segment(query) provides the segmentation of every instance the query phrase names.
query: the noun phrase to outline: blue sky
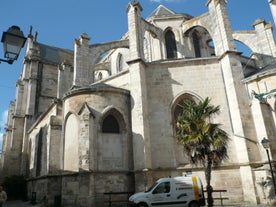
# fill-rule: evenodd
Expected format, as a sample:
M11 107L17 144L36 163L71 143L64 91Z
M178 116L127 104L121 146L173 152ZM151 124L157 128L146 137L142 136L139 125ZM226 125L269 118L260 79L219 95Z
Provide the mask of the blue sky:
M0 33L5 32L11 25L18 25L26 36L29 32L29 29L32 24L33 32L38 32L38 41L42 43L73 50L73 43L75 38L78 38L81 33L85 32L89 35L91 44L120 39L127 30L127 21L126 6L130 0L55 0L16 0L12 1L5 1L1 2L0 22ZM230 18L232 30L251 30L253 22L258 18L262 18L269 22L273 22L268 3L268 0L228 0L228 13ZM0 63L0 69L1 73L0 80L0 147L1 150L1 141L5 126L7 112L10 101L15 99L15 83L18 78L22 68L22 58L25 49L23 49L19 58L12 66L5 63ZM199 15L207 11L205 4L208 0L139 0L140 3L143 8L142 15L145 19L148 16L161 4L178 13L186 13L195 16ZM1 45L0 54L0 58L3 58L3 51Z

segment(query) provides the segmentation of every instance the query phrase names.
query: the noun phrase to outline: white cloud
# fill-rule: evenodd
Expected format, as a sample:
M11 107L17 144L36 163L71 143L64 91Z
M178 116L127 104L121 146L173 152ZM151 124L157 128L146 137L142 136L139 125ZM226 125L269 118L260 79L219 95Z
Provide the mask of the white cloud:
M0 126L1 128L4 127L7 121L8 114L8 110L7 110L3 112L1 118L0 122Z

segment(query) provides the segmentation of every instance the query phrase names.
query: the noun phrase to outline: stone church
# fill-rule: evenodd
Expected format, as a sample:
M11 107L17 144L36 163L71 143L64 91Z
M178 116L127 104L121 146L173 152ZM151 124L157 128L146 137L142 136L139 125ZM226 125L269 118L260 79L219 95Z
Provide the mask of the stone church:
M190 165L181 145L174 139L176 118L180 112L178 105L185 99L197 101L210 97L212 105L220 106L221 112L213 121L221 124L221 128L229 134L230 140L228 148L229 158L212 171L212 186L216 189L226 189L229 203L270 203L274 190L266 151L262 146L261 141L265 136L270 142L269 154L272 161L276 159L276 104L274 94L276 87L276 48L273 33L273 24L258 18L253 24L252 30L235 31L231 29L226 0L207 0L206 5L208 11L198 16L177 13L161 5L146 18L142 18L142 5L136 1L130 1L126 7L126 18L128 29L121 39L104 43L90 43L89 35L84 33L74 40L74 51L38 43L37 32L33 35L30 29L21 75L16 83L16 100L10 103L6 132L4 138L1 162L2 176L21 174L27 178L29 196L35 191L37 200L44 200L48 206L53 206L57 200L64 206L100 207L109 205L102 200L104 194L110 192L132 192L143 191L161 177L183 175L187 173L200 176L205 184L205 178L201 167ZM251 56L245 56L237 48L237 42L241 42L251 50ZM272 14L276 16L276 0L268 0Z

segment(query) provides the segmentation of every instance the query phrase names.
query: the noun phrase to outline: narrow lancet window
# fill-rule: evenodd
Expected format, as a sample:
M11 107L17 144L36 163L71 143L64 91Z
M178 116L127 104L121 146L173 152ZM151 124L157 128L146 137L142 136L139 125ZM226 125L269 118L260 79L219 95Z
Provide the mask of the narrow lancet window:
M177 58L177 50L175 37L174 33L170 30L168 30L165 35L165 41L167 57L169 59L173 58Z
M192 35L193 43L194 47L195 57L201 57L200 44L200 42L198 34L195 32L194 31Z

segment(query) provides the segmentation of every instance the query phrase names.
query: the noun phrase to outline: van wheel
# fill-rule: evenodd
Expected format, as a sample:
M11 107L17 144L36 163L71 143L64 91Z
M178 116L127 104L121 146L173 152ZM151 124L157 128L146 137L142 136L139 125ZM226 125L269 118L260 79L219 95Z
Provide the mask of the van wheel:
M190 203L189 206L190 207L200 207L200 205L198 204L199 203L194 201Z
M140 203L136 206L139 207L147 207L149 206L145 203Z

